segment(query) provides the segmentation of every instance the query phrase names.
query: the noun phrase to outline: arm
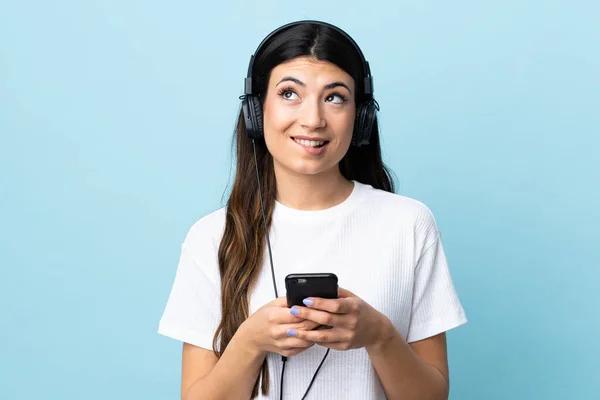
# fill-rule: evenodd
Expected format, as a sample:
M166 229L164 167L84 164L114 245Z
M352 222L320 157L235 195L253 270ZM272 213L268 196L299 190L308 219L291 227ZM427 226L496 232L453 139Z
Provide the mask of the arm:
M292 306L292 313L302 318L334 327L326 330L289 332L293 336L317 343L323 346L339 350L365 348L378 375L388 399L419 400L447 400L449 391L447 357L445 334L441 333L410 344L405 341L387 317L347 290L340 288L338 290L340 299L332 299L308 298L307 307Z
M266 354L244 340L244 324L242 324L219 359L211 351L190 345L184 345L182 360L182 400L219 399L249 399Z
M449 395L449 378L447 354L446 336L444 332L466 322L466 318L454 287L436 223L431 211L424 206L414 227L418 241L423 244L414 269L414 282L410 326L405 340L386 317L382 315L375 320L380 327L375 339L365 346L389 399L399 399L401 394L403 399L446 400Z
M397 399L442 400L448 399L449 385L446 342L445 332L417 342L408 344L388 320L383 323L383 332L379 341L371 345L365 347L384 388L387 398L391 400Z
M212 341L222 319L220 279L215 244L210 235L212 227L202 225L211 221L206 219L192 228L184 243L174 283L164 312L159 324L159 333L185 343L183 347L181 379L181 398L189 400L234 399L249 399L267 353L277 353L287 356L298 354L314 344L294 338L288 338L287 329L312 329L319 325L309 321L305 321L290 314L285 295L264 305L239 326L219 358L211 351Z
M249 399L265 358L270 351L288 357L301 353L315 343L287 336L288 330L295 329L301 332L315 328L319 324L303 320L290 314L285 297L280 297L262 307L241 324L218 360L212 351L189 345L184 346L182 380L182 400L196 400Z

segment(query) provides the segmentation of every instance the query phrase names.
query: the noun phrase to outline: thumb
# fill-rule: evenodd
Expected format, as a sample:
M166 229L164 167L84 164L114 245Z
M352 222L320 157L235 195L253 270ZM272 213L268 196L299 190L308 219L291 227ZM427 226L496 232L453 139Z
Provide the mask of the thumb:
M356 295L348 290L341 287L338 287L338 297L340 298L357 297Z
M272 303L273 305L281 307L287 307L287 298L286 296L282 296L272 301Z

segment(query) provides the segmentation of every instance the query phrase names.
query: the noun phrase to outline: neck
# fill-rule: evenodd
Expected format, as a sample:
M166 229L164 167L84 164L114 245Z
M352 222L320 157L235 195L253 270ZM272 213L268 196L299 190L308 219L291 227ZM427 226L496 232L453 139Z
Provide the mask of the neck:
M352 182L343 177L337 167L329 171L316 175L295 174L284 170L276 165L274 169L277 185L277 201L288 207L301 210L320 210L330 208L343 202L352 192L354 185Z

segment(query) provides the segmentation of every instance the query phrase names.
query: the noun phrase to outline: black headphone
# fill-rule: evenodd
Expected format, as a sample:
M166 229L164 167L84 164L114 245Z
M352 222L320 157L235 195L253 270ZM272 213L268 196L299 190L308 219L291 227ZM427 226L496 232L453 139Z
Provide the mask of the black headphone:
M256 57L266 44L277 34L293 26L304 24L314 24L331 28L335 30L345 37L354 47L359 55L363 66L364 78L364 93L365 99L357 105L357 109L352 140L351 145L358 147L370 144L371 135L376 119L376 112L379 111L379 106L373 97L373 79L370 72L370 67L357 43L346 33L338 27L324 22L312 20L304 20L286 24L275 30L265 37L258 47L254 54L250 59L247 75L244 81L244 95L241 96L244 119L248 136L253 139L260 139L263 135L263 125L262 104L257 94L253 92L253 80L252 76L254 61Z

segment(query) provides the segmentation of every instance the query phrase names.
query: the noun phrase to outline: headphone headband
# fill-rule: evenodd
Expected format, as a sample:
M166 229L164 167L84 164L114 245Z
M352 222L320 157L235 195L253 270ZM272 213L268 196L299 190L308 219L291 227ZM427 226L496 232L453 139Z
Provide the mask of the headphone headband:
M373 94L373 79L371 75L369 64L366 60L362 51L354 39L341 29L331 24L325 22L313 20L302 20L289 23L282 26L273 31L263 39L250 59L247 75L244 82L244 95L254 95L252 83L252 75L255 58L270 39L282 31L290 27L307 23L328 27L335 30L345 37L353 46L359 55L363 66L364 80L364 94L369 96Z

